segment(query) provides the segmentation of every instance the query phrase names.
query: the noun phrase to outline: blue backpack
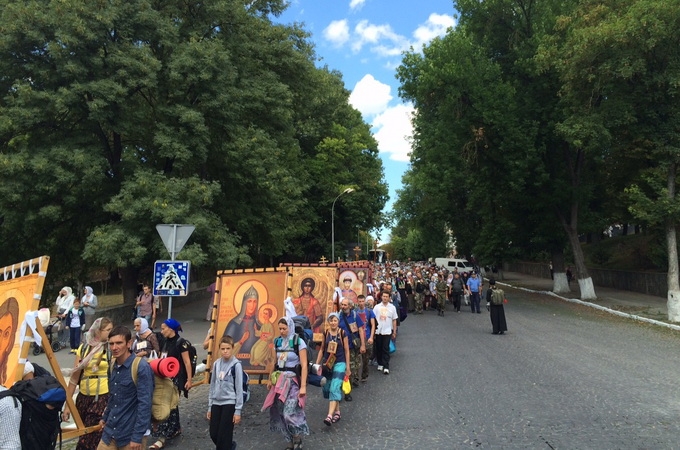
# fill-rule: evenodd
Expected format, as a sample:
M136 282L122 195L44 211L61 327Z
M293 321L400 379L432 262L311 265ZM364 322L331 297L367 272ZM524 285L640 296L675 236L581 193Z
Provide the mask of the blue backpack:
M238 364L240 366L243 375L242 379L243 397L243 403L245 404L250 399L249 378L248 374L244 371L240 362L238 362L232 366L230 370L233 378L234 386L236 385L236 379L235 368Z

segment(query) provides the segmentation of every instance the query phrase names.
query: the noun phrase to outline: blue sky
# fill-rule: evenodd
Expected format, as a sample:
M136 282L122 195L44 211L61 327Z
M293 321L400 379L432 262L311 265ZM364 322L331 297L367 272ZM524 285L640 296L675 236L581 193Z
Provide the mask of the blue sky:
M399 84L395 77L395 69L400 65L402 52L408 50L410 46L418 50L435 37L444 35L448 27L455 26L453 3L449 0L291 0L289 8L278 20L285 23L302 22L316 46L317 56L321 58L319 65L325 65L342 73L346 88L352 92L350 103L361 112L366 122L372 125L372 130L378 142L389 190L390 199L386 207L386 213L396 199L396 191L401 188L401 178L408 166L411 129L409 118L413 106L402 102L398 95Z

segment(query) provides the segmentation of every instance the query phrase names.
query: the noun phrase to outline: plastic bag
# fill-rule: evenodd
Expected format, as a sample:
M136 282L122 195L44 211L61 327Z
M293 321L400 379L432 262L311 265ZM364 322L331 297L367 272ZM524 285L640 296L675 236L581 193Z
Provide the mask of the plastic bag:
M464 299L465 305L469 305L470 301L470 295L466 293L465 295L464 293Z
M395 352L396 352L396 345L394 341L395 340L390 340L389 343L389 353L391 354Z
M348 376L345 376L342 385L342 391L345 395L350 394L352 387Z

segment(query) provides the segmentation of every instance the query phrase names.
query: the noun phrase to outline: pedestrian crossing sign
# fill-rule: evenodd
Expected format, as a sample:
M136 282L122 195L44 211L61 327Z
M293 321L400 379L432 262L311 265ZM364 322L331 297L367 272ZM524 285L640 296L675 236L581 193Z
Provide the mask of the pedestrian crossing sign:
M153 295L164 296L187 296L189 288L190 261L156 261L154 265L154 270Z

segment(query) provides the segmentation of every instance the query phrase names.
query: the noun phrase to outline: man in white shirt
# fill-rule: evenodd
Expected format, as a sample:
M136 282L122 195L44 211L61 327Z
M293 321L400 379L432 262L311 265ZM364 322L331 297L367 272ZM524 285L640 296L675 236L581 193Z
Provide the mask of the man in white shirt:
M0 449L15 450L21 450L20 430L20 426L22 410L22 405L19 400L10 396L0 399L0 432ZM0 384L0 393L8 390Z
M374 307L374 311L377 323L375 334L376 355L378 364L378 371L382 371L385 375L389 375L389 362L390 358L389 347L390 339L396 339L397 322L398 316L395 306L391 302L390 292L384 291L381 294L381 303Z

